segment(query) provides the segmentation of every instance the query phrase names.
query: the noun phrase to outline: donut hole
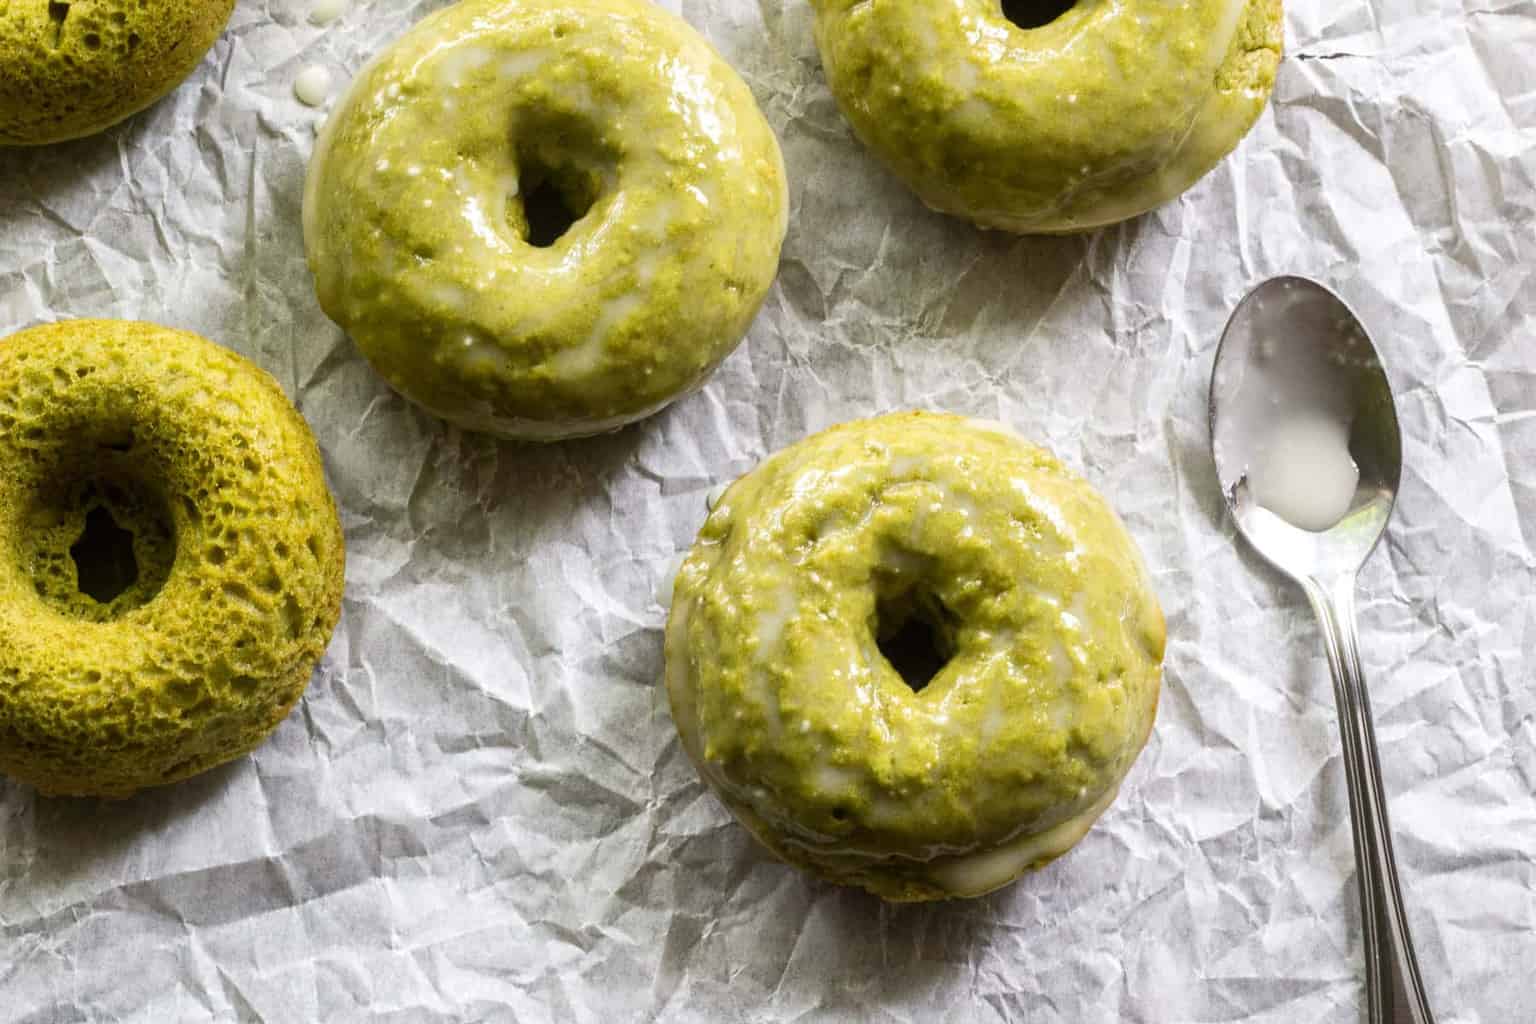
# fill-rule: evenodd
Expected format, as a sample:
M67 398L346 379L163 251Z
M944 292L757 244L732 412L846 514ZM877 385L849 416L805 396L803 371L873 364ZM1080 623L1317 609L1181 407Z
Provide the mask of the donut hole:
M122 431L95 437L90 444L77 445L70 460L44 476L25 506L25 528L20 548L21 564L41 601L65 616L93 622L110 621L153 600L168 578L176 556L176 537L169 505L137 457L130 438Z
M518 129L519 141L516 148L517 192L508 203L508 218L515 233L530 246L546 249L555 245L587 216L604 192L618 160L595 126L565 111L543 110L529 113Z
M596 199L596 190L586 176L568 167L548 167L534 160L523 163L519 177L519 193L523 223L522 238L528 244L537 248L548 248L554 245L589 212Z
M892 669L914 693L921 693L954 657L954 628L951 616L934 594L922 588L913 588L877 598L873 628L878 651Z
M536 248L552 247L590 208L590 203L575 202L551 179L545 178L523 186L524 212L528 226L525 241Z
M110 473L70 488L72 500L60 510L67 521L79 523L67 553L74 572L74 593L69 595L71 605L95 621L112 619L150 602L159 592L168 577L177 549L169 510L154 490L137 480Z
M109 604L138 582L139 571L134 549L134 533L120 526L106 505L97 505L88 512L80 537L70 549L70 556L76 567L78 590L100 604Z
M1002 15L1016 27L1026 30L1040 28L1053 23L1077 6L1078 0L1001 0Z

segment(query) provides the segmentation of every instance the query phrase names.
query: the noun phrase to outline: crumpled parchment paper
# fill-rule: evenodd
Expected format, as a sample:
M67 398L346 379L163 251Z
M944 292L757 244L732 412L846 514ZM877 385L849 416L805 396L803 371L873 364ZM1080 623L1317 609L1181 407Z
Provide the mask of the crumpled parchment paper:
M49 801L0 779L0 1017L9 1022L238 1020L1084 1022L1357 1021L1363 1001L1359 922L1339 742L1321 644L1300 593L1235 545L1207 454L1205 384L1224 317L1250 284L1273 273L1308 272L1334 284L1367 318L1390 366L1406 434L1406 478L1390 536L1362 577L1363 636L1405 892L1428 990L1443 1023L1536 1021L1536 552L1536 63L1536 4L1528 0L1288 0L1288 53L1271 110L1233 157L1183 199L1135 222L1081 238L1016 240L926 212L855 143L823 84L804 0L684 0L678 9L741 69L783 139L794 206L780 279L749 339L701 394L618 436L539 449L503 445L448 429L395 397L318 309L302 258L301 180L321 114L293 100L293 77L313 62L344 76L440 1L362 0L330 27L309 25L307 0L242 0L226 37L175 97L101 138L45 150L0 152L0 331L67 316L141 317L200 331L252 357L275 375L315 427L343 513L351 552L345 618L303 704L255 755L190 782L120 803ZM677 744L662 688L660 584L703 520L705 493L810 430L911 405L997 417L1049 445L1110 494L1149 556L1168 615L1171 643L1159 723L1118 802L1074 854L986 900L899 908L810 881L768 859L704 790Z

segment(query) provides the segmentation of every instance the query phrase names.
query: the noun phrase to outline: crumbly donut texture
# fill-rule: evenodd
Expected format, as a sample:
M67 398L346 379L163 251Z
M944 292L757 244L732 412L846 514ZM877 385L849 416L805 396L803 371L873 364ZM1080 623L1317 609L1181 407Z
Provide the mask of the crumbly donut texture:
M0 145L40 145L93 135L152 105L188 76L219 36L233 11L235 0L0 0Z
M1133 217L1178 196L1206 174L1239 143L1263 110L1273 85L1283 43L1282 0L1082 0L1057 19L1039 28L1021 29L1006 18L998 0L814 0L816 36L831 89L856 133L928 206L986 226L1024 233L1056 233L1089 229Z
M195 335L138 322L76 321L35 328L0 341L0 586L0 771L50 794L125 796L141 788L182 779L249 752L282 720L302 693L338 621L343 580L343 538L316 444L305 422L269 376L241 357ZM129 535L132 582L119 594L90 596L79 552L95 520Z
M786 224L787 192L778 144L746 85L701 37L677 17L643 0L467 0L427 18L377 59L358 79L329 121L308 173L304 235L322 306L395 388L430 411L463 427L510 437L543 440L608 431L648 415L700 383L742 338L773 280ZM525 200L545 184L554 189L572 214L584 212L552 245L532 245Z
M1097 492L1050 456L1000 426L946 415L907 412L846 424L790 446L736 482L715 507L677 577L666 633L666 684L682 743L706 781L745 826L782 859L832 882L858 885L890 900L916 900L981 895L1067 851L1108 805L1150 732L1158 695L1166 627L1141 557L1119 520ZM925 687L913 689L881 654L880 635L912 613L929 617L950 659Z

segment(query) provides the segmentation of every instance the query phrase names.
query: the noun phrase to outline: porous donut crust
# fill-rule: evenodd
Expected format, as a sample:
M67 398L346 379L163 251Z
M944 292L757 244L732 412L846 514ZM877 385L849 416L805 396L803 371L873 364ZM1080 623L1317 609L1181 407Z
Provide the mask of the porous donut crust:
M0 0L0 145L40 145L93 135L150 106L186 78L216 41L233 12L235 0Z
M181 780L250 751L282 720L302 693L338 621L343 582L343 538L316 444L305 422L269 376L242 357L189 333L141 323L79 320L35 328L0 341L0 583L0 771L50 794L126 796L141 788ZM89 518L104 514L131 535L137 581L104 604L83 592L72 548L83 542Z
M743 824L782 859L835 883L858 885L890 900L978 896L1067 851L1109 804L1152 728L1158 694L1166 627L1141 557L1116 515L1092 488L1050 456L1000 426L946 415L907 412L846 424L792 445L737 481L714 508L677 577L665 638L667 688L682 743L704 778ZM925 608L950 656L946 665L920 690L903 680L879 648L893 610Z
M1005 17L1000 0L811 0L816 9L815 34L832 91L858 136L930 207L983 225L1023 233L1060 233L1089 229L1133 217L1178 196L1206 174L1239 143L1261 113L1272 89L1283 43L1282 0L1082 0L1054 22L1022 30Z
M652 413L697 385L740 342L773 280L786 224L787 193L779 145L745 84L702 37L675 16L642 0L467 0L425 19L363 72L331 119L309 170L305 205L305 239L322 306L396 389L438 416L473 430L533 441L609 431ZM579 219L549 246L532 245L524 199L542 179L558 191Z

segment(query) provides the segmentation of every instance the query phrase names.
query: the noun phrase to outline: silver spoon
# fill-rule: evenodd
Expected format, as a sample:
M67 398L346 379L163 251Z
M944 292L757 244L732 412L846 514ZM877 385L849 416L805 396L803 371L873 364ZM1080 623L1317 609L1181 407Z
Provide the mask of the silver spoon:
M1388 380L1378 355L1358 318L1333 292L1308 278L1280 277L1261 284L1238 305L1223 334L1214 366L1210 399L1211 442L1223 496L1242 536L1267 560L1302 586L1320 621L1339 711L1363 919L1369 1024L1433 1024L1412 945L1398 880L1368 694L1361 668L1354 596L1358 571L1384 534L1401 480L1401 438Z

